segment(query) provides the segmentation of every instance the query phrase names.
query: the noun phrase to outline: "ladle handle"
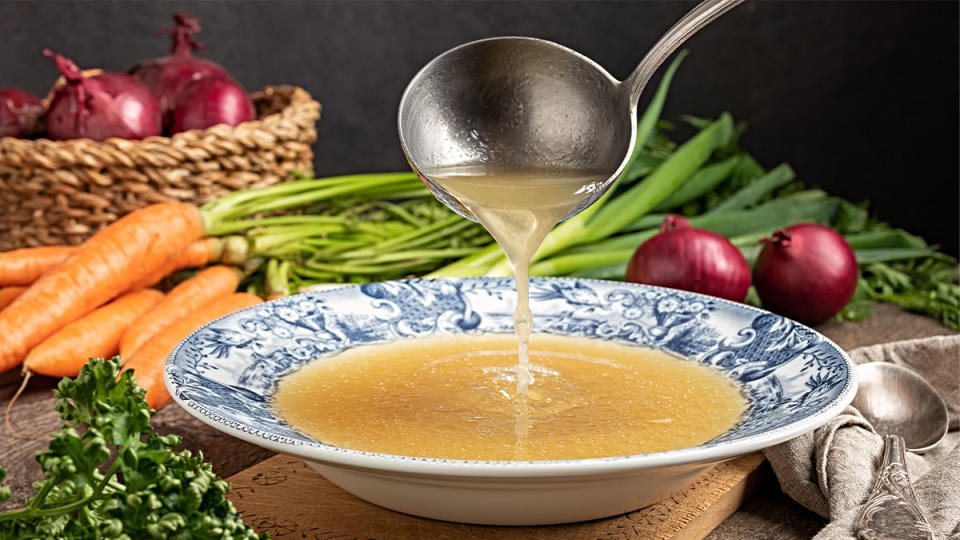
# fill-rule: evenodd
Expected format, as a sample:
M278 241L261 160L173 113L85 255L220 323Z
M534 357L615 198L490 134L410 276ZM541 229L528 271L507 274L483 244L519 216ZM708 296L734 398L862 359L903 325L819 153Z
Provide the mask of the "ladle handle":
M858 537L862 540L898 539L905 540L934 540L933 530L924 516L912 488L906 468L904 439L898 435L885 434L883 461L874 486L857 519L855 526Z
M657 69L673 52L691 36L718 17L744 1L745 0L704 0L673 25L651 48L624 83L630 87L630 104L636 105L643 89Z

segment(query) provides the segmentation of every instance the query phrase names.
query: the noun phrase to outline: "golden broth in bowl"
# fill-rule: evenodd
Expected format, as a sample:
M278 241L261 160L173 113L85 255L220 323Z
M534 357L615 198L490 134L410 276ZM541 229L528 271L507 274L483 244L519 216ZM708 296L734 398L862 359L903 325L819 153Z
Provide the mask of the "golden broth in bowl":
M293 427L325 443L349 449L417 457L470 460L559 460L631 455L691 447L709 441L735 426L748 404L735 383L716 369L651 349L583 338L535 334L530 341L530 363L534 382L523 392L518 392L516 336L503 334L434 337L359 347L311 363L281 380L273 397L273 408Z
M279 381L273 407L291 426L325 443L339 447L377 453L440 459L525 461L579 459L634 455L697 446L733 428L747 406L737 386L717 370L650 349L582 338L541 335L530 338L534 322L529 305L528 275L531 258L553 226L585 203L606 177L589 171L485 166L436 170L429 176L482 223L504 250L516 276L515 336L499 334L435 337L359 347L310 364Z

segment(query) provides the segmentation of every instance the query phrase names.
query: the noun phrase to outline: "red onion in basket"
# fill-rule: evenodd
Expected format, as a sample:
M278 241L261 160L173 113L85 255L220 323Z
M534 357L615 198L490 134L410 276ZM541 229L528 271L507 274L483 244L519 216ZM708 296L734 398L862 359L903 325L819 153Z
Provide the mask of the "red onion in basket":
M187 17L181 14L174 14L175 27L161 31L172 35L173 43L170 53L165 56L144 61L131 69L130 74L144 82L159 100L161 111L165 114L172 109L180 92L189 84L201 78L214 77L232 81L234 80L226 69L214 62L192 56L192 50L202 50L203 46L192 38L193 34L200 30L200 19Z
M48 136L58 140L78 138L88 138L99 141L112 137L131 139L140 139L161 134L161 117L157 100L144 84L131 76L119 73L105 72L87 78L73 62L58 54L45 49L44 54L52 58L67 83L55 89L46 116Z
M171 113L170 132L176 133L193 129L202 129L219 124L237 125L237 124L255 119L255 111L252 103L243 88L231 81L214 78L203 78L192 83L181 92Z
M693 228L685 218L669 215L661 225L661 232L638 247L629 263L626 277L626 281L676 288L710 295L741 302L746 296L750 283L750 267L741 252L725 237L709 231Z
M825 321L845 307L853 297L859 276L858 265L853 251L842 235L828 227L817 224L798 224L777 231L769 238L764 239L765 244L757 258L753 272L754 284L765 308L807 324L817 324Z
M43 105L40 99L22 90L12 88L8 89L0 89L0 137L25 137L35 134L40 131L41 123L40 121L44 111Z

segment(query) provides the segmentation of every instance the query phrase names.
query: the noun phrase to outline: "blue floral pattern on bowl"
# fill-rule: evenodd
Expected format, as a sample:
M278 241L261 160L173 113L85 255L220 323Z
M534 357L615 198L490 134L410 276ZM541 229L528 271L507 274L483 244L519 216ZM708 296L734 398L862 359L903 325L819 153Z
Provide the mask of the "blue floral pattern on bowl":
M512 333L515 286L513 278L449 278L375 283L293 296L241 310L211 323L193 333L172 353L164 369L167 385L175 399L191 413L273 447L302 447L357 454L367 453L332 447L294 430L273 412L269 402L278 380L304 364L352 347L429 335L497 333ZM743 419L734 429L697 448L722 447L779 431L788 431L828 409L851 400L854 387L851 362L837 346L809 328L785 318L749 306L684 291L640 285L568 278L533 278L529 288L536 332L602 339L665 350L717 368L740 383L750 403Z

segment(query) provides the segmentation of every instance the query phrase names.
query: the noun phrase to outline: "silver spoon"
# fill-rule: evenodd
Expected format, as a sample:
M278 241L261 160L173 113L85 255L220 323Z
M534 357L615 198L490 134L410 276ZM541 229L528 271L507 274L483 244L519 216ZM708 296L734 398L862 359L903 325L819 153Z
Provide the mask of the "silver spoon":
M586 171L608 178L569 217L588 207L608 189L627 163L636 135L636 111L640 94L656 70L687 38L744 0L705 0L684 16L659 39L624 82L620 82L587 57L553 42L528 37L500 37L466 43L437 56L416 74L404 92L399 109L399 136L409 162L441 201L460 214L473 220L472 214L429 178L431 172L446 167L479 166L537 167Z
M874 487L855 524L859 538L866 540L883 539L934 539L934 532L923 514L910 483L905 461L904 449L916 452L928 451L938 444L946 434L949 426L949 418L945 402L933 387L919 375L908 369L884 361L859 365L856 369L860 387L852 403L884 438L884 452L882 464Z

